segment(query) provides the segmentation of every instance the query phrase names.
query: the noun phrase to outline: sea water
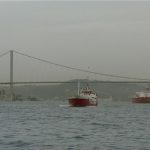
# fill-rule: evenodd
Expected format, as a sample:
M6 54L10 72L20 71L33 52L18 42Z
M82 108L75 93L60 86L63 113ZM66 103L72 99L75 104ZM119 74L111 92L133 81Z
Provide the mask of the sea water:
M76 108L67 106L67 100L63 101L25 101L21 102L17 101L13 102L8 102L0 101L0 150L150 150L150 104L134 104L130 102L103 102L99 103L98 107L89 107L81 108L83 107Z

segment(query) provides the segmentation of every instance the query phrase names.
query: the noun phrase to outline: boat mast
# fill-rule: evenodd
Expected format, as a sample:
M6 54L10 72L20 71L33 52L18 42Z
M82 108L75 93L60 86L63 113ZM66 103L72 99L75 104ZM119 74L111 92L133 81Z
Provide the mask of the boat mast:
M78 91L77 95L79 96L80 92L80 83L78 79L78 83L77 86L78 90L76 91Z
M13 83L13 50L10 50L10 92L11 100L14 100L14 96Z

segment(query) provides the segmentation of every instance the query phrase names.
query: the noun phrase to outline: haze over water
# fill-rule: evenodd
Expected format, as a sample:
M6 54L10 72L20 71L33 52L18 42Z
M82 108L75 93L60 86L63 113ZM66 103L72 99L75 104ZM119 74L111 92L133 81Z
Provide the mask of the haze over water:
M150 144L149 140L150 138L149 130L150 126L150 105L144 104L133 104L130 102L101 102L98 107L92 108L83 108L63 107L62 105L68 104L66 99L66 101L38 101L34 102L29 101L19 102L7 102L1 101L0 110L0 149L3 150L67 150L116 150L149 150Z
M24 2L16 1L12 2L8 1L6 2L0 2L0 18L1 22L0 27L0 54L9 50L15 50L21 53L25 54L60 64L72 67L79 68L102 73L149 79L150 70L149 72L150 40L150 16L149 18L150 10L150 1L101 1L67 1L63 2L57 1L22 1ZM87 74L66 69L50 65L44 64L35 60L31 60L19 55L14 55L14 81L54 81L59 80L64 81L79 78L85 78ZM9 81L9 60L7 56L0 59L0 69L1 70L0 81ZM104 76L95 76L91 75L90 79L108 80L113 79ZM113 80L118 80L117 77Z

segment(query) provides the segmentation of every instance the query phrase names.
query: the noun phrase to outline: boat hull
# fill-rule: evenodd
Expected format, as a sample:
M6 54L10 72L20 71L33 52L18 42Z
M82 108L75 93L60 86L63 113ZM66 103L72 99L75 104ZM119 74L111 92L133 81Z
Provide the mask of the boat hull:
M138 98L133 98L132 101L134 103L150 103L150 97L142 97Z
M70 98L69 101L69 105L75 107L80 107L93 106L97 106L97 101L93 101L88 99L80 98Z

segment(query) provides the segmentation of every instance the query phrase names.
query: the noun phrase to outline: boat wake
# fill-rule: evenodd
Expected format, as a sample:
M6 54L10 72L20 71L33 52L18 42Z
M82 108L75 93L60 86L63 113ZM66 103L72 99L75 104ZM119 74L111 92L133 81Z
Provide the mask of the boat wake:
M59 107L72 107L69 105L59 105Z
M93 107L91 108L95 107L94 108L98 106L85 106L88 107Z
M70 107L77 107L77 106L65 105L59 105L59 107L67 107L65 108ZM94 108L92 107L96 108L98 106L83 106L86 108ZM79 105L79 107L80 107L80 106Z

